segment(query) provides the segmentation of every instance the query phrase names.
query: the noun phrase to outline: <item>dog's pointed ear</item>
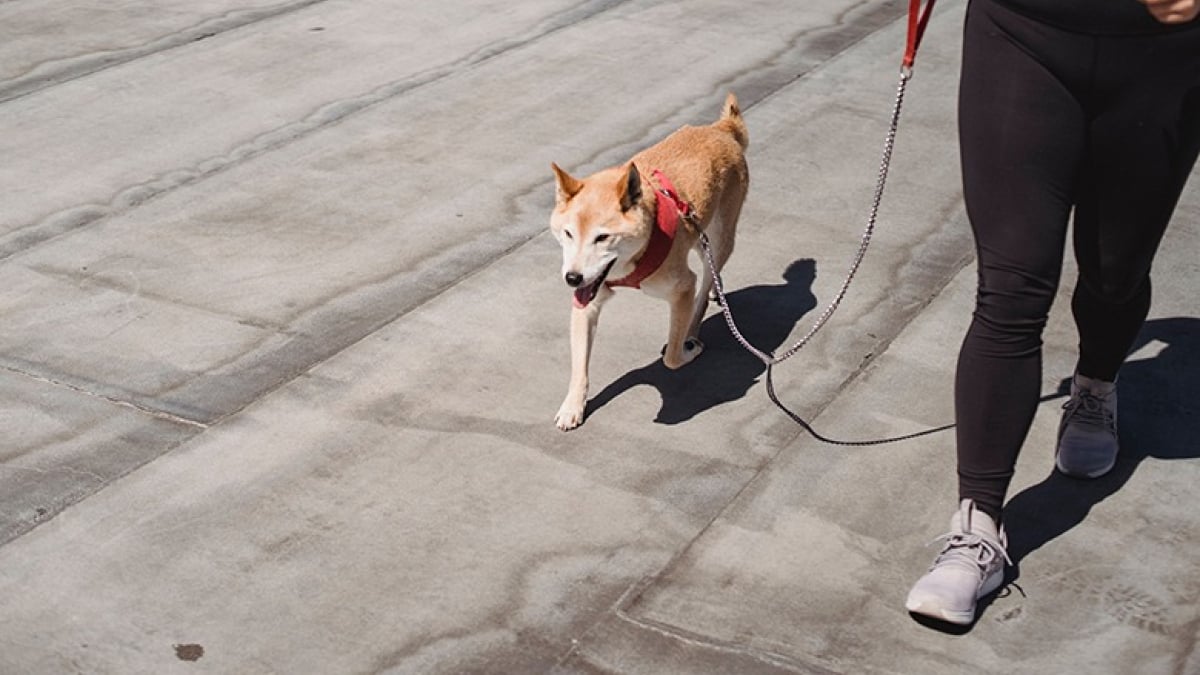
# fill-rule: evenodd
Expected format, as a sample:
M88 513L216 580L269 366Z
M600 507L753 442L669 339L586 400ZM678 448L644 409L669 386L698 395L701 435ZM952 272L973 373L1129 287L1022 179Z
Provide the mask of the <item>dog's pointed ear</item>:
M639 202L642 197L642 187L640 174L635 164L630 162L626 170L625 178L620 183L618 188L619 192L620 202L622 212L626 212Z
M570 175L555 163L551 164L556 180L556 200L559 205L564 204L577 194L583 188L583 183Z

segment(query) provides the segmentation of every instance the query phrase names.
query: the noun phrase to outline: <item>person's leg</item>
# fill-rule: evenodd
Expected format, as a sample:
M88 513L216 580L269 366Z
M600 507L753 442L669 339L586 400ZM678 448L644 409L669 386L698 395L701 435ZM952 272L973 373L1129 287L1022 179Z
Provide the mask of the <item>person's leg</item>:
M1080 187L1074 225L1074 247L1080 274L1071 303L1080 336L1078 374L1112 383L1149 310L1151 295L1150 269L1155 254L1175 206L1200 151L1200 28L1175 35L1102 40L1097 61L1099 104L1089 130L1090 159Z
M1178 198L1200 151L1200 29L1177 35L1099 40L1089 130L1089 156L1080 184L1075 213L1074 242L1079 274L1071 306L1079 333L1079 358L1059 432L1056 465L1061 472L1078 478L1095 478L1110 471L1118 456L1116 376L1148 313L1151 302L1151 264Z
M1043 26L986 0L973 0L968 9L959 97L959 129L965 200L977 250L978 284L975 313L959 354L955 385L955 397L960 507L951 519L944 547L929 570L911 589L904 605L910 612L964 625L973 622L978 599L1003 584L1007 540L998 522L1017 456L1035 413L1040 394L1042 332L1058 286L1069 214L1086 139L1084 114L1070 87L1091 61L1091 40Z
M959 127L965 201L976 243L979 284L975 313L959 355L955 386L959 499L969 499L998 523L1017 457L1040 401L1042 333L1058 287L1069 216L1086 145L1086 117L1071 85L1082 80L1091 59L1093 39L1050 29L988 3L973 3L965 38L959 105Z

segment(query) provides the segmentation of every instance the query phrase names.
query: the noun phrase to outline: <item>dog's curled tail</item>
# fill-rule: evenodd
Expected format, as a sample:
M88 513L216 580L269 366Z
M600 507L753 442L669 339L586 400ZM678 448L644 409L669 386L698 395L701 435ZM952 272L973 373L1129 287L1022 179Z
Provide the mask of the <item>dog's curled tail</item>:
M723 109L721 117L717 122L717 126L729 132L744 150L748 146L749 140L748 131L743 118L735 95L731 91L727 96Z

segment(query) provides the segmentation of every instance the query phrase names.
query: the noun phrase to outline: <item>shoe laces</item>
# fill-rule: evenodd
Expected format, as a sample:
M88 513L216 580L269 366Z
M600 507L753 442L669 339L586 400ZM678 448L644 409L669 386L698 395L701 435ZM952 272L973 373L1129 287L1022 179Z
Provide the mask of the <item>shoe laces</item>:
M1063 406L1066 416L1063 423L1081 424L1108 431L1114 431L1116 426L1114 412L1106 403L1106 397L1098 396L1087 390L1079 390L1076 395L1071 397Z
M1013 564L1003 545L991 537L977 532L955 532L951 531L938 537L929 543L946 542L930 569L945 565L955 565L967 567L977 571L981 571L992 565L996 559L1002 557L1010 566Z

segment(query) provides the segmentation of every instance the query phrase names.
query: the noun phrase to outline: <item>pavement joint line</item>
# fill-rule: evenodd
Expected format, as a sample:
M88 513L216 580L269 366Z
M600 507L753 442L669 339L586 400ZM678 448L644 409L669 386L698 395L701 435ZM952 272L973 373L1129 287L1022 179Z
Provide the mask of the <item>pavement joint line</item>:
M23 73L0 83L0 104L27 96L49 88L137 60L275 18L322 3L327 0L295 0L261 8L233 10L217 17L205 19L195 24L138 46L40 62L31 67ZM43 76L37 73L42 70L51 70ZM54 64L65 64L55 70Z
M783 655L764 650L741 646L712 638L663 622L635 617L629 614L627 609L643 592L657 581L657 575L643 579L629 588L615 604L613 614L617 619L641 629L649 631L672 640L695 646L751 659L792 672L811 674L813 666ZM567 654L575 653L579 646L578 641Z
M617 618L641 629L646 630L675 641L702 648L748 658L791 672L806 675L812 675L812 665L796 662L782 655L716 640L710 637L700 635L666 623L635 618L622 611L616 613Z
M148 201L241 165L250 160L313 134L377 105L469 70L496 57L532 44L548 36L604 13L631 0L596 0L585 3L585 9L573 8L554 16L519 37L487 45L455 61L381 85L365 93L323 104L301 119L261 133L224 154L200 160L187 167L167 169L150 180L120 189L106 204L79 204L53 213L32 224L16 230L0 241L0 262L61 236L130 210ZM325 0L307 0L311 3Z
M70 383L42 376L5 365L0 365L0 369L15 375L22 376L44 384L63 388L93 398L99 399L115 405L132 409L142 413L162 420L203 430L209 429L211 425L139 404L94 392Z

